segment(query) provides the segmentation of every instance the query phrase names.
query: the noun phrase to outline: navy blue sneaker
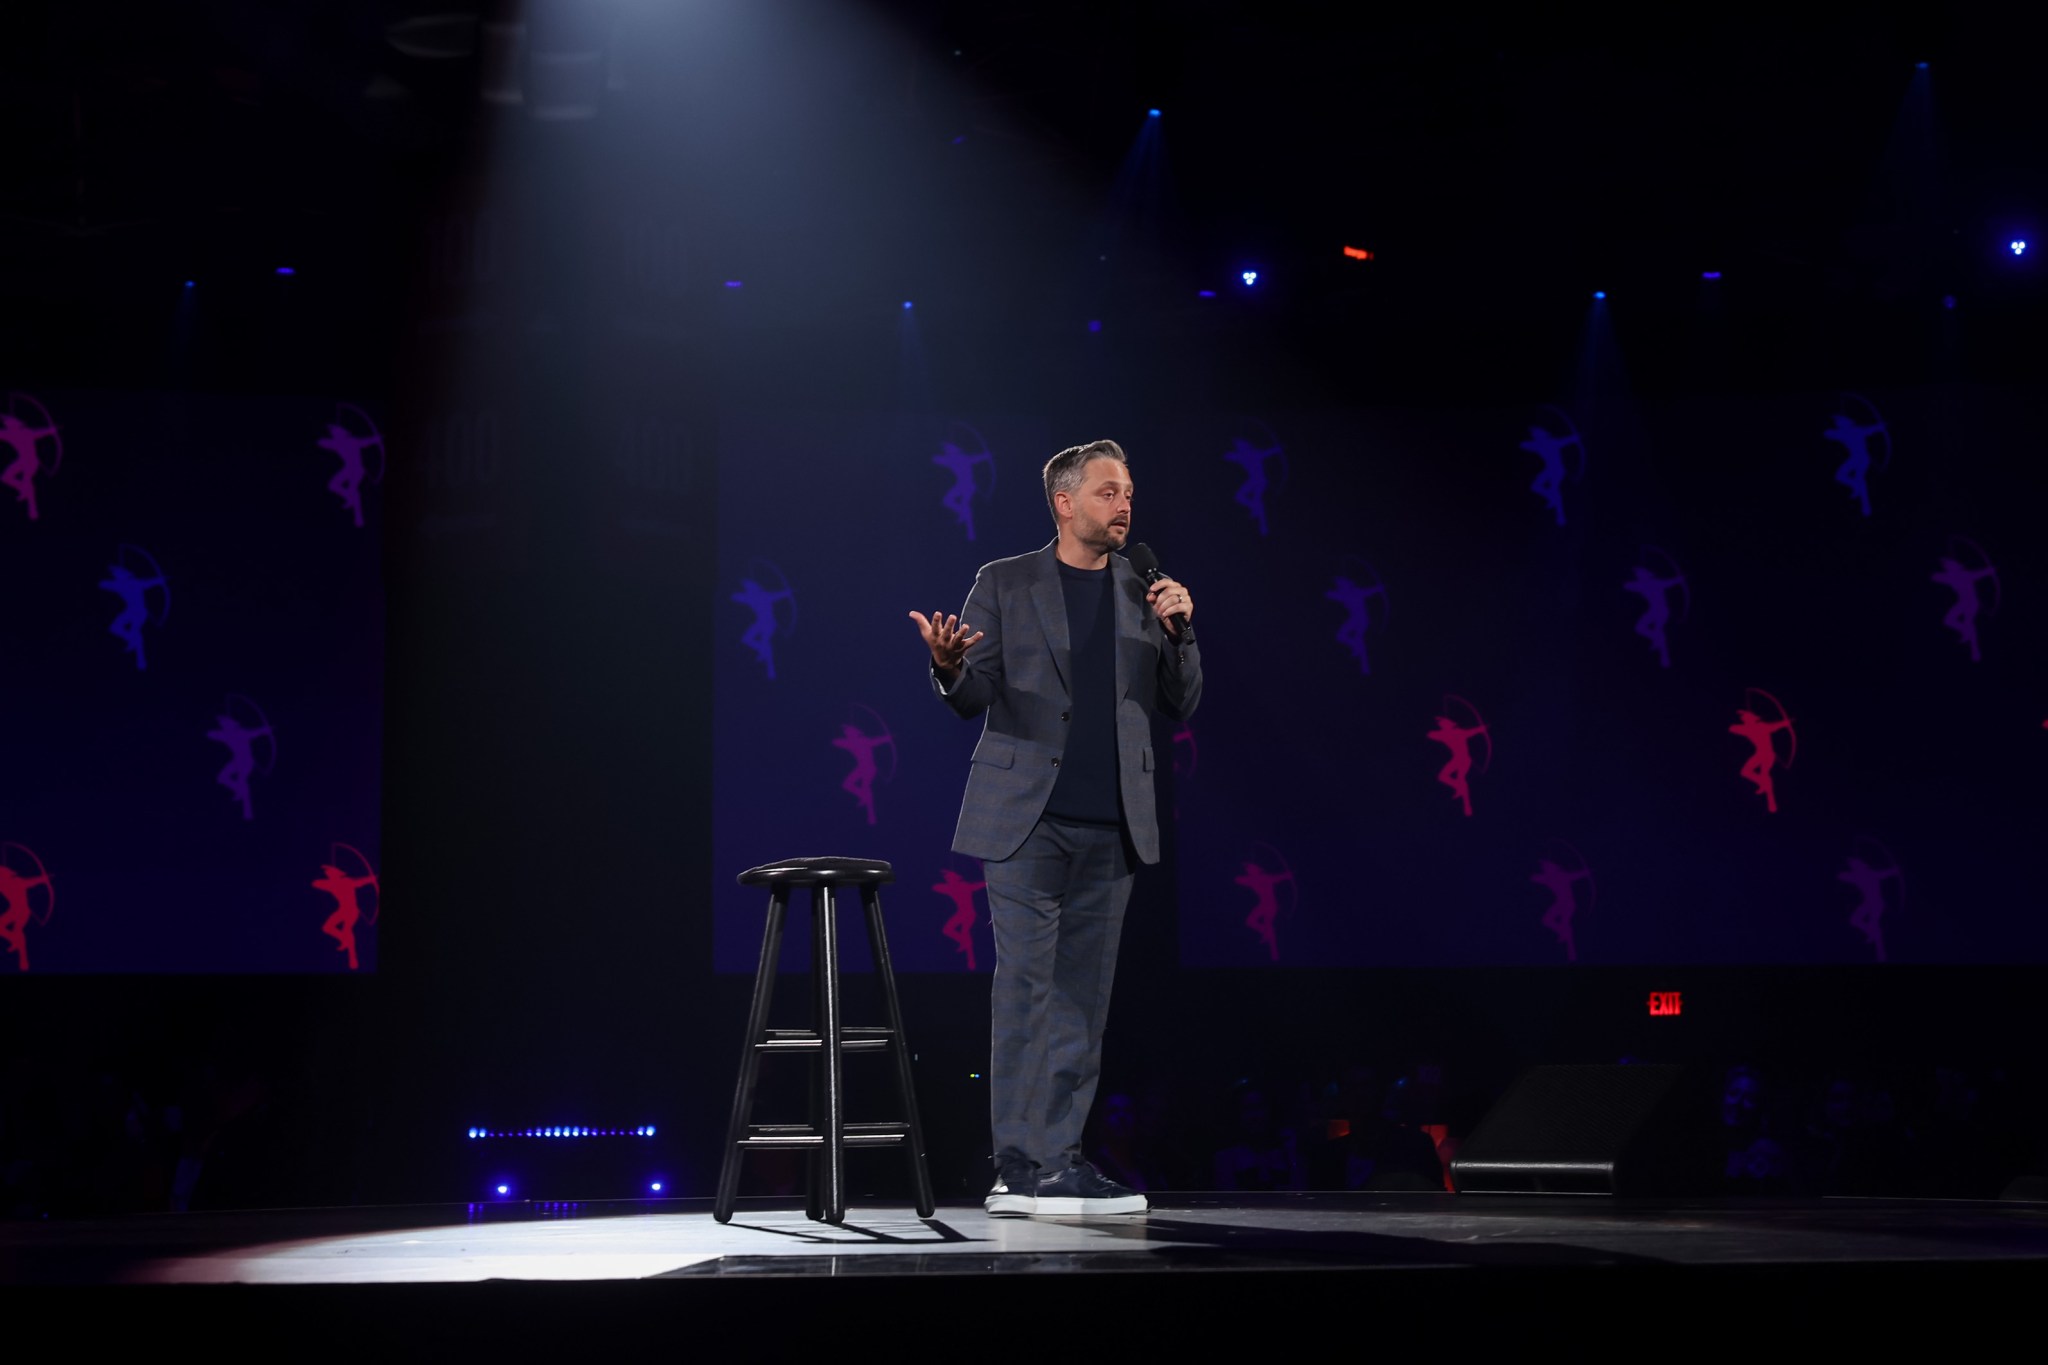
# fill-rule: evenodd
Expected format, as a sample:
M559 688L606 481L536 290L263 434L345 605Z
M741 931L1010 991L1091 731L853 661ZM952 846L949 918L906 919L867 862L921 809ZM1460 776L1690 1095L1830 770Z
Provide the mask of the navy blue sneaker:
M1038 1181L1036 1163L1025 1161L1005 1163L1000 1172L998 1180L984 1200L984 1208L990 1215L1029 1216L1039 1211L1035 1192Z
M1107 1177L1091 1164L1083 1160L1057 1172L1042 1175L1038 1178L1035 1211L1038 1215L1085 1217L1145 1213L1150 1207L1145 1196Z

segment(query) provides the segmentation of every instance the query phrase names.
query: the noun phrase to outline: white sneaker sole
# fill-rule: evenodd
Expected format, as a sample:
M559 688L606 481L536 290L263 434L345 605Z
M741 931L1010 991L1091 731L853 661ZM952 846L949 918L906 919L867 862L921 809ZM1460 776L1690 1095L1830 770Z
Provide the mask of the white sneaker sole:
M1036 1200L1036 1214L1043 1216L1072 1216L1085 1217L1136 1214L1148 1212L1149 1205L1145 1195L1133 1194L1125 1197L1108 1198L1053 1197L1039 1196Z
M1007 1194L991 1195L984 1199L985 1211L991 1215L1018 1216L1030 1216L1040 1211L1040 1201L1032 1195Z

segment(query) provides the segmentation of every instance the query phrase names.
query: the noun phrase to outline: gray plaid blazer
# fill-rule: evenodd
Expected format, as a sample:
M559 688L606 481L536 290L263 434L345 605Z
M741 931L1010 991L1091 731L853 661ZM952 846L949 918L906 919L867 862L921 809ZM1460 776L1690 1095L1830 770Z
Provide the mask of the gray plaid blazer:
M963 719L986 714L983 735L975 748L952 849L961 855L987 860L1006 859L1020 847L1044 812L1065 747L1070 709L1071 646L1055 542L1037 552L989 563L981 568L961 614L963 623L986 634L971 650L949 689L933 674L934 691ZM1198 645L1177 647L1147 607L1144 582L1123 555L1111 554L1116 614L1116 725L1121 795L1128 834L1142 862L1157 863L1160 853L1150 716L1185 720L1197 706L1202 684Z

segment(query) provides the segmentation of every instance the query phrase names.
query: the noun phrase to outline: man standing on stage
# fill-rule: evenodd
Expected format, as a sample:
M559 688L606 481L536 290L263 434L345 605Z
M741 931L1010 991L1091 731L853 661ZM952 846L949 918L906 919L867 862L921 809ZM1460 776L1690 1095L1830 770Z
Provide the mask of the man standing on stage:
M1107 439L1063 450L1044 467L1044 486L1058 534L1044 550L984 565L960 615L910 613L930 651L934 690L962 718L987 715L973 758L952 850L982 860L996 948L990 1086L997 1181L984 1204L994 1214L1090 1215L1143 1212L1147 1199L1103 1175L1080 1155L1080 1136L1099 1080L1101 1042L1122 922L1137 862L1156 863L1161 855L1149 717L1185 720L1201 697L1200 659L1195 642L1181 639L1193 605L1183 585L1162 576L1149 586L1119 551L1129 540L1133 488L1124 451Z

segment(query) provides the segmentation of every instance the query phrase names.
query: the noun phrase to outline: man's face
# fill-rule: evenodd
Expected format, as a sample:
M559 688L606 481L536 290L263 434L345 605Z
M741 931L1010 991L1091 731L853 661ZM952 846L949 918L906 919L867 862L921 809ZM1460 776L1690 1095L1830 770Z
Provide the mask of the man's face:
M1078 543L1094 551L1105 553L1122 548L1128 540L1133 486L1130 481L1128 469L1120 462L1110 457L1097 457L1085 467L1080 485L1073 493L1060 495L1072 509L1068 531Z

